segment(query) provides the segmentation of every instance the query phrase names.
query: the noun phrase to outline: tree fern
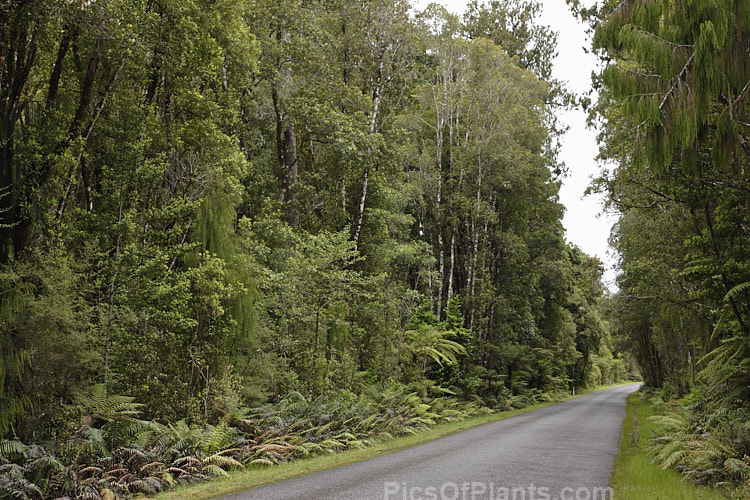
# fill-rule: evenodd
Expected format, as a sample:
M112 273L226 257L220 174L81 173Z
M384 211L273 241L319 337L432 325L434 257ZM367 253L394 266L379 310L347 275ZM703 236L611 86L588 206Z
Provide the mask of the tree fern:
M107 394L107 392L104 384L96 384L87 393L79 397L79 402L89 413L91 417L102 421L109 422L125 417L132 417L138 415L143 404L133 402L135 398L127 396Z
M737 399L747 402L750 397L750 349L749 340L742 333L735 333L732 337L723 339L718 347L714 349L701 359L701 363L705 363L704 368L700 371L700 375L713 389L714 393L712 399L715 405L729 407L733 406Z
M97 456L103 457L109 454L109 447L102 430L88 426L83 426L77 433L88 442L92 452Z
M415 329L406 331L406 335L410 342L410 347L412 351L422 362L422 373L424 374L428 358L441 365L445 362L452 363L457 362L457 356L467 352L464 346L447 338L453 332L445 331L440 331L436 326L424 323L420 325Z

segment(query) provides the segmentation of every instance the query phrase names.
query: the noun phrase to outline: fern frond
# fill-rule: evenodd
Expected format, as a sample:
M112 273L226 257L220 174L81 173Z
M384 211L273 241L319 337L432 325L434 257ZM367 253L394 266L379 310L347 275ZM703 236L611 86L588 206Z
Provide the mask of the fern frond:
M681 462L687 453L685 450L677 450L672 453L661 463L662 469L666 469L672 467L676 464Z
M724 301L727 302L734 297L740 293L749 289L750 289L750 281L736 285L728 291L724 297Z
M25 474L25 468L19 465L14 463L9 463L11 464L0 465L0 476L5 476L12 480L19 480L24 478Z
M43 493L37 485L24 478L4 482L3 487L3 498L19 498L23 499L32 498L43 498Z
M2 457L12 461L15 460L19 461L28 459L28 453L29 447L20 441L14 440L2 440L0 443L0 457Z
M192 474L191 473L184 469L179 467L169 467L166 472L174 476L176 473L178 478L182 476L189 476Z
M83 498L99 500L118 500L117 494L109 488L103 487L98 493L92 490L85 490L90 492L87 497L85 493L78 493L76 498ZM93 495L100 495L98 496L91 496Z
M750 477L750 464L738 459L734 458L728 458L724 463L724 468L732 474L736 474L745 477Z
M103 473L103 469L99 467L92 466L88 466L78 471L78 473L79 477L84 476L90 474L95 475Z
M226 467L243 468L243 466L240 462L233 458L228 456L222 455L221 453L217 453L203 459L202 464L205 470L205 467L215 465L221 467Z
M158 471L163 469L165 466L165 464L161 462L151 462L141 467L141 468L138 473L151 473L150 471L156 469L158 474Z
M109 455L109 451L108 446L101 429L96 428L85 425L77 432L89 442L92 450L97 456L103 457Z
M135 398L129 396L115 395L108 395L104 384L97 384L91 388L86 395L80 398L81 405L88 408L92 415L97 418L106 421L112 421L118 418L129 416L134 416L140 413L139 408L143 406L142 404L133 402Z
M203 452L209 454L214 453L219 450L226 448L234 444L237 433L236 429L223 424L218 426L208 426L204 432L200 443L200 447Z
M176 459L173 463L173 467L194 466L201 466L201 461L195 457L189 456L185 456L187 457L183 457Z
M659 425L666 426L675 429L682 429L686 427L686 422L682 419L674 417L658 415L648 417L648 420L653 422Z
M214 476L227 476L228 474L226 471L217 465L208 465L203 468L204 472L209 475Z

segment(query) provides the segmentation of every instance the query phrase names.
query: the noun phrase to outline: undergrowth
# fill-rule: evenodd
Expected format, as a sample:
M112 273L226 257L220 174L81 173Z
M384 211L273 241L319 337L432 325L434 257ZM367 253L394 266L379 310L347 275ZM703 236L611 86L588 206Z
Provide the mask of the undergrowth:
M123 499L139 494L149 495L183 484L204 481L253 464L272 465L317 455L364 447L391 437L418 433L439 424L495 411L476 401L463 401L445 394L436 386L422 385L394 385L381 389L372 389L359 396L344 390L327 399L320 398L310 401L300 392L291 392L281 401L252 408L241 408L226 414L219 425L191 425L185 420L169 425L138 419L140 406L129 397L106 395L103 386L96 387L90 397L89 410L77 432L67 442L29 445L15 440L0 441L0 498L29 499L71 497L85 499ZM503 402L501 409L520 408L530 404L549 401L553 396L535 393L527 396L510 398Z
M669 397L662 394L657 398L654 392L644 392L644 396L657 406L657 412L662 414L649 417L650 422L654 425L654 433L649 442L648 450L651 457L664 468L674 468L696 484L718 488L731 493L733 498L750 498L750 414L744 406L716 407L698 390L694 390L681 400L669 401Z

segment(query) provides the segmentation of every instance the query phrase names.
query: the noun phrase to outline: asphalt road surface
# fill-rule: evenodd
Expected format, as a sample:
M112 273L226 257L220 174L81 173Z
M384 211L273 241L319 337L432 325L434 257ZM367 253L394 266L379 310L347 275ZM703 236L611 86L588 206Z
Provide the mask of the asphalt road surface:
M346 499L415 500L601 500L613 498L608 488L625 413L625 398L639 386L632 384L607 389L538 410L464 431L411 448L372 459L259 487L224 498L235 500L323 500Z

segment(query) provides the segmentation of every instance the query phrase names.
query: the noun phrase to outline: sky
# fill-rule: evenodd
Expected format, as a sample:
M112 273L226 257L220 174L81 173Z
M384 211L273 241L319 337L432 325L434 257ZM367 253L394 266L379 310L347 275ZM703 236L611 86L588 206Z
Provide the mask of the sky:
M597 195L583 195L592 178L599 174L599 166L595 159L598 152L596 132L586 128L586 114L581 110L572 110L559 117L571 128L563 139L559 159L566 164L568 172L560 192L560 199L566 208L563 224L566 231L566 239L590 255L598 257L604 264L605 269L604 282L610 290L615 291L616 258L607 244L611 228L616 219L614 215L603 214L602 198ZM587 93L591 86L591 73L596 70L596 58L593 54L584 52L583 47L589 45L583 26L573 17L563 0L538 0L543 7L539 22L550 27L559 33L558 38L557 57L554 62L553 77L566 82L569 89L580 94ZM434 0L454 13L463 13L468 0ZM413 0L416 9L422 9L432 1L428 0Z

